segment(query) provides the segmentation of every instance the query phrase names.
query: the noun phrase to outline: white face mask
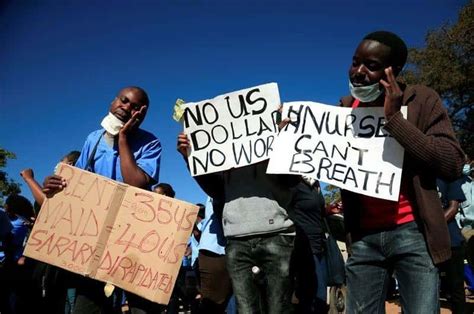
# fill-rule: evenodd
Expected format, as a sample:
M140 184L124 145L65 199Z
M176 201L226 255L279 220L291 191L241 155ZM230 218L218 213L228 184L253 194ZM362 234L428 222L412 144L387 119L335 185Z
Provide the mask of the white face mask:
M471 169L471 165L469 164L465 164L463 167L463 174L467 176L470 175Z
M123 122L111 113L109 112L107 116L105 116L101 123L101 126L110 134L114 136L118 134L120 130L124 125L124 122Z
M383 92L384 91L379 88L379 83L377 83L367 86L355 87L349 80L349 85L350 91L352 96L360 101L360 102L365 103L371 102L376 100Z

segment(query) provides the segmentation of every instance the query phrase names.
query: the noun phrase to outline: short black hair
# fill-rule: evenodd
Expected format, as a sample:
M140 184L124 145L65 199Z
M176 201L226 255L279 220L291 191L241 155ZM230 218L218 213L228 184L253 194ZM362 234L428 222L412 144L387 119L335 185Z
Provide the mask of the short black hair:
M165 196L167 196L173 198L175 197L175 192L170 184L164 183L160 183L156 185L154 189L161 188L163 191Z
M390 61L391 65L398 66L402 69L406 62L407 61L408 51L407 47L404 41L397 35L391 32L387 31L376 31L366 35L362 40L371 40L376 41L385 45L389 47L391 51L390 52L391 57Z
M5 204L7 207L8 211L29 220L30 218L35 216L34 209L33 211L33 206L29 200L25 197L17 194L12 194L6 199Z
M136 86L130 86L123 89L130 89L137 90L141 95L145 105L148 106L149 106L149 102L150 103L148 95L144 89L140 87Z
M67 159L73 166L75 165L80 155L80 152L78 151L72 151L63 157L63 159Z

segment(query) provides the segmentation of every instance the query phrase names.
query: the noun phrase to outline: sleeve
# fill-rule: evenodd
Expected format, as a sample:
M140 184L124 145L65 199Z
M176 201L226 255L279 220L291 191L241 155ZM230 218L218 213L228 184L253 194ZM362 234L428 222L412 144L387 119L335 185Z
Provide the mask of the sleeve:
M76 162L75 167L82 169L85 169L90 153L91 147L90 142L91 144L91 138L92 134L90 134L87 138L82 149L79 157L77 161Z
M400 111L396 114L385 124L385 128L404 148L407 153L422 167L434 173L438 177L450 181L460 177L464 160L464 155L456 139L448 116L446 111L442 105L441 100L436 92L429 90L425 99L421 99L419 105L425 107L420 109L420 114L430 115L427 117L418 117L427 121L422 130L404 118Z
M148 144L144 147L140 156L136 162L139 167L149 176L153 179L155 183L159 182L159 177L161 157L162 147L160 142L157 138Z

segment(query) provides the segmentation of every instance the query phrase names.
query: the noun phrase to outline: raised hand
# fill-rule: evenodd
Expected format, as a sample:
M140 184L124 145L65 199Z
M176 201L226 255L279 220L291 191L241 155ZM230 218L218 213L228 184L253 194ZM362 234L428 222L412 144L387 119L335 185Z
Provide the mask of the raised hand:
M385 90L384 112L386 120L390 120L391 117L400 110L402 103L403 96L403 92L397 82L394 75L392 67L385 68L385 72L387 79L386 81L381 78L380 83L384 86Z
M184 132L182 132L178 135L177 142L177 150L186 158L188 155L188 150L191 146L189 140L187 136Z
M21 177L25 180L32 179L34 179L34 173L32 169L30 168L26 168L28 169L23 169L20 173Z

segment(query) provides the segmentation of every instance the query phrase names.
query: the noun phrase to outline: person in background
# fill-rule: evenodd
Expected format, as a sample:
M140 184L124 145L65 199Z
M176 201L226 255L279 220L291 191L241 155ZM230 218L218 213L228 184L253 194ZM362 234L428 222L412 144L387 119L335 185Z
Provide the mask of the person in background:
M232 294L232 288L229 274L227 270L225 256L225 249L226 241L223 233L220 216L222 215L222 203L208 197L206 201L205 210L200 229L201 233L198 248L199 269L201 300L199 307L199 314L214 313L216 314L225 313L228 302Z
M33 170L30 168L26 168L21 171L20 174L30 190L34 198L35 202L39 204L40 208L43 203L46 197L42 190L43 188L35 179ZM60 160L60 162L65 163L69 165L74 166L80 155L80 151L72 151L69 153Z
M440 287L446 287L448 295L448 300L450 303L453 314L466 314L466 308L464 286L464 257L465 253L464 246L464 239L458 226L455 217L459 210L459 204L465 200L464 194L461 188L462 178L452 182L447 182L438 178L437 182L438 190L444 211L445 218L447 223L450 237L452 254L451 258L440 265L440 270L446 272L445 280L447 284Z
M436 265L449 259L451 255L451 249L446 221L436 187L436 179L453 180L460 176L465 157L457 141L446 111L438 94L430 88L420 85L407 86L395 80L407 60L407 47L401 38L392 32L378 31L365 35L354 52L349 70L349 87L351 95L341 99L341 106L350 108L367 107L383 107L385 116L384 131L397 140L405 150L399 200L394 202L370 197L345 190L341 190L348 244L349 257L346 264L347 286L347 313L383 313L389 279L393 272L399 283L402 311L406 313L436 313L440 311L438 284L439 278ZM407 118L402 117L401 106L407 106Z
M76 276L57 267L47 264L41 262L35 261L35 268L34 273L35 281L41 290L42 302L42 307L50 313L64 314L71 314L75 303L76 293L74 284ZM35 180L34 173L31 167L21 170L20 174L30 190L35 200L35 207L41 207L46 197L42 190L42 186ZM69 165L74 166L80 155L80 151L71 151L59 161ZM37 216L39 210L34 212Z
M171 198L174 198L175 196L175 192L170 184L166 183L160 183L156 185L153 190L158 194L167 196Z
M263 306L270 313L292 313L291 297L293 288L290 276L290 260L293 249L295 230L288 213L291 196L290 188L298 183L299 176L277 175L270 175L265 172L269 161L264 161L259 163L210 174L193 177L205 193L214 199L222 200L223 206L222 222L224 233L227 239L226 254L227 269L231 279L233 291L235 295L239 313L250 313L259 312ZM187 164L187 152L190 147L190 141L185 133L180 133L177 140L177 148ZM264 276L263 284L257 284L252 268L261 270L260 276Z
M77 167L135 187L151 190L152 186L158 182L162 149L160 141L155 135L140 128L141 124L145 118L149 105L149 99L147 94L141 87L131 86L120 90L110 105L108 114L104 118L101 123L102 128L91 133L87 138L75 167ZM76 304L73 311L74 314L91 314L100 313L103 306L110 308L110 299L106 298L104 291L104 283L87 278L82 278L78 282ZM131 293L126 292L131 314L142 313L152 313L159 310L160 305L146 300ZM64 189L67 184L66 180L56 175L46 177L43 187L43 192L49 197Z
M293 263L296 279L295 294L299 301L296 313L327 313L328 310L327 299L326 268L322 259L325 245L325 237L323 225L323 212L325 208L325 201L322 195L318 181L309 177L303 176L301 182L293 189L292 206L294 210L294 220L296 228L296 233Z
M10 226L4 222L1 233L5 234L2 243L2 250L0 250L0 313L5 314L13 313L17 314L30 313L35 310L35 306L39 301L35 296L32 281L32 276L33 268L31 264L22 262L21 258L23 253L24 246L32 224L34 215L33 207L30 201L21 195L11 194L6 200L4 206L4 212L10 222ZM9 228L11 232L7 232Z
M461 188L465 197L465 201L460 204L460 210L456 217L457 222L461 229L461 232L466 242L466 257L469 263L465 265L465 278L467 285L467 293L468 297L473 298L474 296L474 183L473 179L474 175L474 168L473 161L466 154L465 163L463 167L463 175L461 179Z

